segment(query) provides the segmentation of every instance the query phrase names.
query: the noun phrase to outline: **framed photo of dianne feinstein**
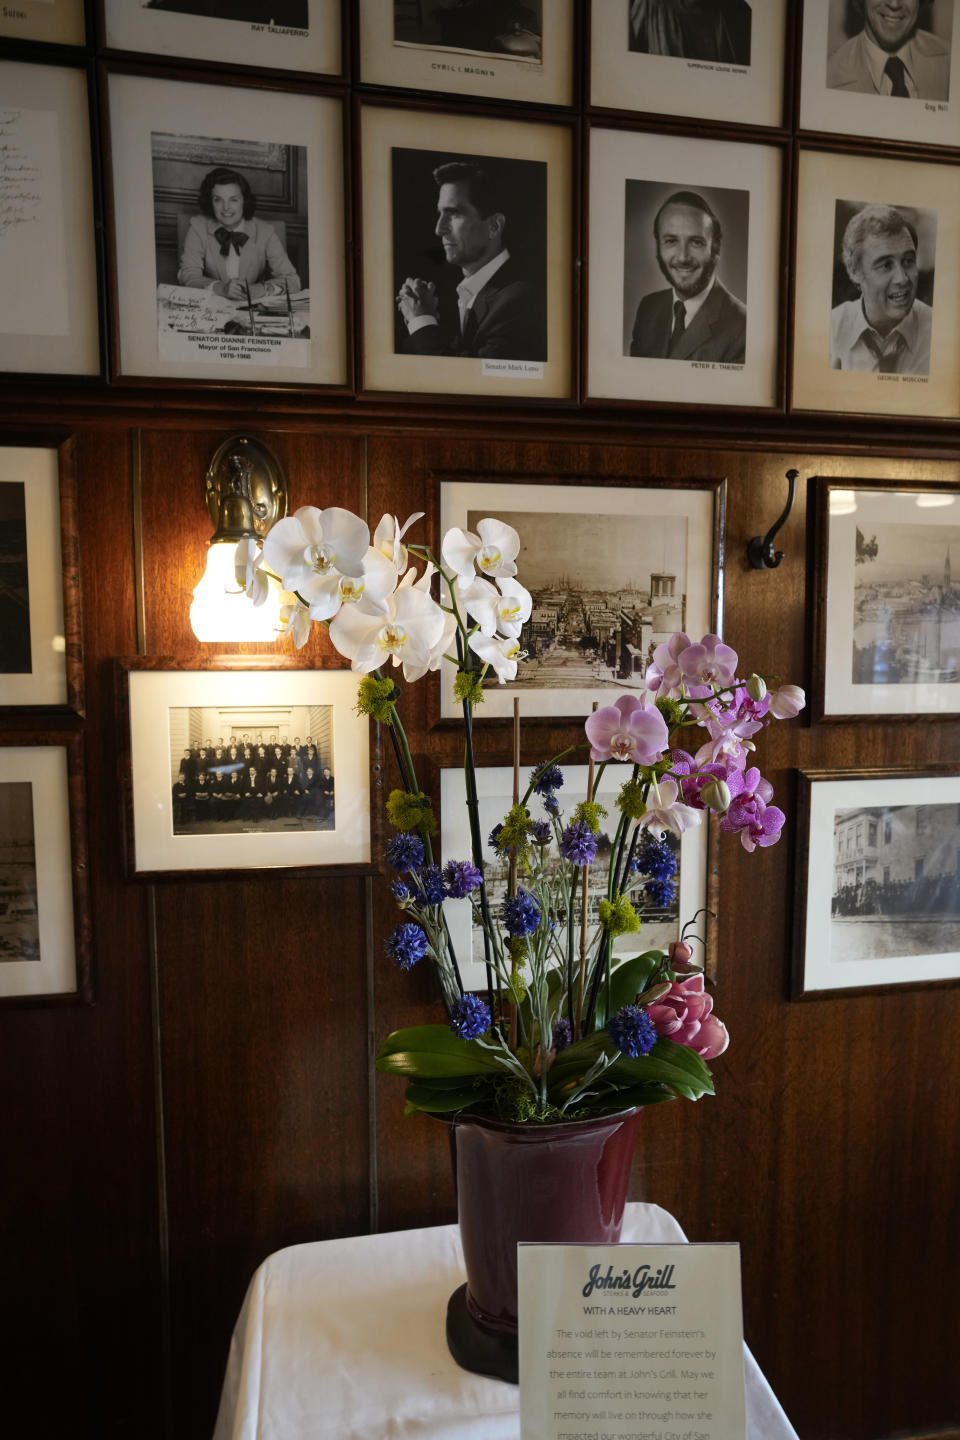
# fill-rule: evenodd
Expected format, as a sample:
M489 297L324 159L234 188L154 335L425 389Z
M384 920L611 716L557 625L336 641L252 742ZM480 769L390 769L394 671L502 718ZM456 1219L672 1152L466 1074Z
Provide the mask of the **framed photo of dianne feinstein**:
M803 22L800 122L803 129L861 135L879 139L957 146L960 142L960 72L958 65L960 26L960 4L955 0L909 0L891 6L879 0L823 0L817 4L805 4Z
M82 739L77 733L67 738L40 732L0 735L0 1004L91 1002L92 998L90 916L87 881Z
M772 126L783 124L783 89L786 0L697 0L592 0L590 18L590 103L595 106Z
M952 417L960 413L960 193L953 181L953 171L942 165L802 151L799 166L794 309L793 408Z
M64 45L83 46L86 39L86 25L84 0L16 0L15 4L0 4L0 36Z
M519 636L523 659L515 681L500 685L492 675L485 687L485 700L475 722L512 715L514 696L520 697L522 717L586 717L595 701L611 703L628 688L641 693L654 648L679 629L700 636L718 627L725 491L724 480L669 481L636 479L619 484L545 483L514 475L508 483L492 483L481 476L440 477L441 535L454 526L476 533L478 522L489 516L513 526L520 538L516 578L531 595L531 613ZM450 685L441 685L441 718L457 715Z
M398 0L359 0L360 75L363 82L495 99L570 105L573 100L574 7L571 0L421 0L415 5Z
M771 146L696 140L622 129L592 128L590 140L587 397L762 407L777 405L781 151Z
M101 372L95 203L93 187L87 71L81 67L5 61L0 62L0 140L4 162L0 172L0 273L7 277L0 314L0 372L52 375L99 376Z
M0 715L6 707L58 707L80 715L84 714L79 564L73 441L66 441L58 449L22 446L0 447Z
M183 82L111 72L109 87L119 340L118 376L163 376L180 380L220 380L343 386L348 381L341 102L331 97Z
M547 398L569 398L573 386L572 221L572 129L566 121L540 123L365 106L361 108L364 388L368 390L510 396L533 402Z
M931 767L920 770L800 771L798 800L798 853L806 859L797 872L794 998L819 997L826 993L960 979L960 774Z
M960 710L960 485L896 482L896 489L867 481L819 480L818 485L817 627L814 673L821 678L817 718L836 719L925 716L955 719Z
M325 0L104 0L104 35L109 48L204 60L214 59L240 65L339 75L342 65L340 6Z
M118 661L119 706L128 726L125 809L128 877L134 878L282 867L303 870L318 867L361 873L372 869L369 726L355 715L356 677L348 671L185 669L170 661Z

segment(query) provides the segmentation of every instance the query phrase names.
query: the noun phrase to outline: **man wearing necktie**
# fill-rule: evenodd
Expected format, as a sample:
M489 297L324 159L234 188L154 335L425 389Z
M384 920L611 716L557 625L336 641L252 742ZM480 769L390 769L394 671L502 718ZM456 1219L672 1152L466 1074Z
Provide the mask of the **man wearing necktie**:
M192 217L185 237L178 275L179 285L208 289L233 301L256 301L268 294L283 294L285 287L291 295L301 290L301 281L274 227L266 221L255 219L256 199L245 176L227 167L217 167L206 175L201 183L198 200L201 213Z
M918 28L920 0L855 0L863 18L863 28L830 55L827 68L827 87L856 93L945 102L949 99L950 69L950 46L935 33Z
M860 291L859 297L836 305L831 316L831 368L891 374L928 375L930 369L932 308L917 298L919 277L917 232L896 207L875 204L862 207L847 223L842 242L843 261L850 280Z
M670 288L645 295L638 304L629 352L634 357L744 364L746 343L746 307L722 285L716 275L723 241L721 221L701 195L691 191L677 191L663 202L653 222L657 263Z

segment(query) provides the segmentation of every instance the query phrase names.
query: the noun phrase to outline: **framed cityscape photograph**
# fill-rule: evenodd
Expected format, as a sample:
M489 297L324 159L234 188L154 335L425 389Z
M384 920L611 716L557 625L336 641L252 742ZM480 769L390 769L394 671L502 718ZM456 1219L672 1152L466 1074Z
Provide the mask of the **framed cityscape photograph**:
M0 36L61 45L84 46L86 39L86 21L84 0L18 0L14 3L0 5Z
M400 0L358 0L360 75L362 82L493 99L569 105L573 102L574 21L572 0L442 0L421 0L416 5Z
M913 0L888 6L873 0L855 5L847 0L825 0L804 5L800 102L800 123L803 129L865 136L874 139L960 146L960 82L958 38L960 34L960 5L954 0Z
M169 660L127 660L118 662L120 709L126 727L125 808L128 877L139 878L279 867L303 870L319 867L362 873L372 870L369 724L354 713L358 680L350 671L287 669L184 668Z
M832 992L960 979L960 774L929 767L919 770L799 771L796 917L795 998Z
M934 162L900 161L807 150L799 155L794 311L794 355L792 405L796 409L951 417L960 414L960 253L955 242L960 226L960 196L952 168Z
M340 5L326 0L103 0L103 28L106 45L113 49L146 52L151 54L217 61L258 68L263 67L323 74L340 74L342 67Z
M572 130L567 122L541 123L364 105L361 110L363 333L363 387L368 390L514 397L526 401L570 397L573 385L573 283Z
M119 335L118 376L344 386L348 377L346 330L348 284L345 267L342 107L339 99L296 92L189 83L113 72L108 76Z
M590 138L587 377L587 397L767 408L778 404L781 151L776 147L665 136L635 130L592 128Z
M0 713L7 707L57 707L84 714L78 533L73 441L66 441L58 449L22 446L0 446Z
M77 733L66 738L40 732L0 735L0 1004L90 1002L93 998L91 971L91 927L87 877L82 739Z
M768 0L750 5L744 0L713 0L695 5L664 4L661 0L593 0L590 9L590 103L594 106L777 127L783 123L783 89L786 0Z
M896 483L895 487L867 481L818 480L818 484L817 627L814 673L819 678L818 718L836 720L863 718L955 717L960 711L960 486Z
M0 371L27 375L100 376L101 368L96 230L87 74L85 67L0 60L0 121L4 161L0 176L0 273L8 277L0 320ZM15 283L16 277L38 277L33 283Z
M519 696L522 718L586 718L595 702L610 703L627 689L641 691L654 648L680 629L698 638L719 627L725 487L723 479L660 480L637 477L620 483L584 485L580 476L540 481L519 474L500 484L480 476L439 476L441 536L454 526L477 534L477 524L489 516L509 524L520 536L516 578L530 594L532 609L519 638L523 658L514 681L500 685L492 673L485 683L485 699L475 722L512 715L514 697ZM458 711L449 685L441 685L440 715L451 719Z

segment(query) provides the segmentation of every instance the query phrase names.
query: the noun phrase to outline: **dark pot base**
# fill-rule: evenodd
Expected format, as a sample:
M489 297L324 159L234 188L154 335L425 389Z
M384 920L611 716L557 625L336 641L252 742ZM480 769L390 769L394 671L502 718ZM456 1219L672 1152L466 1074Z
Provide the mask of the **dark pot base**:
M462 1284L451 1296L448 1302L446 1322L446 1339L451 1356L460 1367L471 1372L495 1377L512 1384L518 1384L518 1344L516 1335L492 1332L484 1328L470 1313L467 1306L467 1284Z

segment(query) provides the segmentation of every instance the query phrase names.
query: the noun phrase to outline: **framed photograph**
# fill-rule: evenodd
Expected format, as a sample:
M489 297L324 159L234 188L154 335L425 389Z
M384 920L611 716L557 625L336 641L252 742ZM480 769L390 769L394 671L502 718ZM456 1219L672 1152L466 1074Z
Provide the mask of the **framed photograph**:
M152 878L169 871L182 878L192 873L277 868L372 871L369 725L354 713L358 680L351 672L327 670L182 668L171 661L126 660L118 662L121 718L127 726L126 811L127 868L130 878Z
M103 27L106 45L114 49L229 63L256 68L264 67L324 74L339 74L343 66L339 5L326 0L103 0Z
M0 272L9 277L36 277L34 283L7 283L0 325L0 371L46 375L99 376L101 372L97 260L87 78L84 68L2 60L0 64L0 128L4 162L0 172Z
M624 956L667 945L679 936L684 924L706 905L708 830L707 823L686 831L679 839L667 833L667 840L676 853L679 867L674 880L675 895L672 903L659 909L642 908L641 934L626 935L615 941L614 952ZM484 871L489 904L496 910L508 893L509 863L494 851L486 838L513 804L513 772L511 767L477 767L477 778L481 833L484 838ZM625 767L609 764L594 795L608 811L595 862L589 867L588 898L590 930L596 929L598 903L605 898L612 843L617 826L616 797L629 773ZM472 858L469 818L465 802L463 769L459 766L440 769L442 863ZM482 930L473 920L470 900L446 905L447 922L466 990L485 989L486 979ZM562 813L567 815L587 793L587 765L564 766L564 787L558 794ZM534 820L548 818L539 796L532 795L528 807ZM521 792L525 788L531 767L521 768ZM704 936L704 924L697 922L696 932ZM704 963L705 955L696 955L697 963Z
M516 578L532 595L532 611L519 640L525 655L515 682L500 684L491 676L477 720L512 715L514 695L521 697L521 717L587 717L595 700L607 705L628 689L641 690L654 649L678 629L699 637L721 625L720 605L725 484L724 480L642 480L591 486L560 476L559 483L515 476L507 483L492 483L481 476L440 479L441 536L454 526L476 533L477 522L492 516L512 526L521 536ZM449 685L441 686L441 717L459 715Z
M60 740L46 733L0 735L0 1003L92 1002L90 919L87 879L82 741L79 735Z
M801 771L798 809L797 950L794 996L960 979L960 774L931 767L923 770Z
M783 122L783 89L786 0L765 0L751 5L744 0L708 0L704 3L679 5L670 0L592 0L590 20L590 103L594 106L779 127Z
M570 105L573 100L573 0L422 0L414 5L401 0L359 0L360 77L364 82L495 99Z
M954 60L960 31L960 5L954 0L909 0L889 7L878 0L825 0L804 5L800 102L800 123L803 129L865 136L876 139L956 146L960 143L960 73Z
M573 382L572 130L566 122L540 123L372 107L361 107L362 144L364 389L515 397L532 403L547 398L570 398Z
M84 46L86 38L86 24L83 0L18 0L14 3L0 5L0 36L63 45Z
M819 678L818 718L833 719L927 716L956 717L960 710L960 487L898 484L896 489L869 482L819 480L819 508L817 576L818 626L814 672Z
M806 151L800 153L797 214L797 255L795 268L793 406L802 409L955 417L960 411L960 261L955 240L960 228L960 195L950 169L938 164Z
M0 447L0 714L5 707L58 707L84 714L79 564L73 443L67 441L58 449L11 446Z
M108 78L112 149L119 343L118 375L343 386L347 381L346 298L341 101L324 96L174 81L112 72Z
M638 131L591 128L590 140L587 397L772 408L778 401L777 361L778 353L781 152L777 147L667 136Z

